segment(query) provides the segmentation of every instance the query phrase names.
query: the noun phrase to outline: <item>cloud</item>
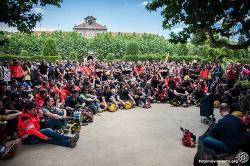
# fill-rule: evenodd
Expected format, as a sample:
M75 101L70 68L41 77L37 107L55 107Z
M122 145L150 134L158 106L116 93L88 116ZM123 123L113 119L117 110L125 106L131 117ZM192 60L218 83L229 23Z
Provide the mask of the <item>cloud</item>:
M145 6L150 2L146 1L144 1L140 3L139 6Z
M43 14L46 12L40 7L36 7L32 9L32 12L36 14L40 14L38 13Z

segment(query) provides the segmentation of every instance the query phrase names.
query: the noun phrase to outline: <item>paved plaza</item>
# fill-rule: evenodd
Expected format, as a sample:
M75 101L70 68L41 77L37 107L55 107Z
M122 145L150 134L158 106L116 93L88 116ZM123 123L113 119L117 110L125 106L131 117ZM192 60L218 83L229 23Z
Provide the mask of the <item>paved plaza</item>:
M188 128L198 136L202 134L208 127L200 123L199 108L195 107L184 108L180 107L172 107L168 104L153 104L151 109L146 110L146 109L137 108L130 110L122 110L114 113L106 112L96 116L95 115L94 123L82 128L80 139L77 146L73 149L46 144L42 145L25 146L21 145L15 158L7 161L0 161L0 166L185 166L191 166L193 161L194 154L196 153L196 148L190 148L184 147L181 143L182 134L179 128L181 127Z

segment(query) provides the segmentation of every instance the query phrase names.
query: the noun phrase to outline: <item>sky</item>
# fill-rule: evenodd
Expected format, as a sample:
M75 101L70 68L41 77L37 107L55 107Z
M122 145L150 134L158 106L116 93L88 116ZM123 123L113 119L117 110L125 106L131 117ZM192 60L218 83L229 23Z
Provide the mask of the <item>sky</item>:
M162 26L162 22L163 18L160 14L160 11L154 12L150 12L145 9L145 5L149 2L142 0L63 0L60 9L54 6L36 7L32 10L35 12L39 12L43 14L43 19L40 23L39 22L34 30L47 30L52 31L56 30L69 31L73 31L73 26L84 22L84 18L89 15L91 15L97 18L97 23L100 23L102 25L107 25L108 31L117 32L126 32L151 33L155 34L162 35L168 38L170 31L168 30L163 30ZM182 27L178 26L171 30L174 32L179 32ZM0 27L2 30L7 28L1 24Z

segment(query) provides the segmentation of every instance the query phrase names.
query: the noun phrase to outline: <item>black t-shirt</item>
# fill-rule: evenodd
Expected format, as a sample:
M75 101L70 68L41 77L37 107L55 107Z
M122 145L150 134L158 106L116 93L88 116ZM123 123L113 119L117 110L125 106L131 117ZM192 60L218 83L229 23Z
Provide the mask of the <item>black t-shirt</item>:
M49 69L48 75L49 77L54 76L55 72L54 74L55 71L53 66L50 66Z
M197 89L194 91L194 95L196 99L200 99L204 97L205 96L205 92L201 90Z
M179 94L180 93L184 94L185 93L185 89L182 87L177 87L176 90Z
M151 84L153 88L157 88L158 84L160 84L160 81L158 80L154 80L154 78L151 82Z
M111 102L111 99L109 99L113 96L111 92L103 92L101 96L102 97L104 97L106 102Z
M230 91L233 97L236 97L240 95L240 89L233 87L235 88L230 89Z
M184 80L182 83L183 88L184 87L187 87L191 85L190 80Z
M110 83L110 87L111 89L115 89L116 88L116 84L114 83Z
M130 90L126 89L121 89L119 93L120 98L123 100L128 100L129 98L129 96L128 96L130 92Z
M82 105L83 103L83 101L79 96L75 101L72 96L68 96L65 102L65 107L70 106L68 107L74 108L78 105Z
M48 66L45 64L41 64L39 67L40 72L42 75L46 75L48 70Z

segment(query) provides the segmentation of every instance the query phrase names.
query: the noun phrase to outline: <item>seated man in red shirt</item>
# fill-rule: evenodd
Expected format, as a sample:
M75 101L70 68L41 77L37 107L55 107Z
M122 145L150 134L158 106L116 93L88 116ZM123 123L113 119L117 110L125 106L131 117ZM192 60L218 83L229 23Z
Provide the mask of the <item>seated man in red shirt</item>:
M74 148L79 138L79 133L78 133L73 137L65 136L60 134L53 130L48 128L42 129L40 129L40 119L38 114L37 113L37 104L33 101L28 101L26 104L25 108L20 118L19 117L18 128L18 134L24 144L33 145L31 144L44 143L48 143L56 145Z

